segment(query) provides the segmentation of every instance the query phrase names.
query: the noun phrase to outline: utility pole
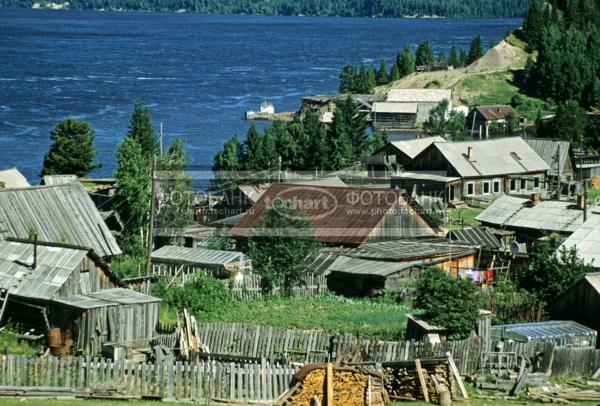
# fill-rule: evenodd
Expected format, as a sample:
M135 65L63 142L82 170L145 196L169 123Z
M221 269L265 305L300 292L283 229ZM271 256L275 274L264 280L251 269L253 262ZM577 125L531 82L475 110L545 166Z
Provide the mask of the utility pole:
M147 240L147 252L146 265L145 276L150 276L151 270L151 256L153 245L153 235L155 215L155 202L156 198L155 177L156 161L156 157L154 154L151 159L151 190L150 213Z
M558 144L557 147L556 159L557 161L557 200L561 201L561 193L562 189L561 180L561 169L560 148L560 144Z

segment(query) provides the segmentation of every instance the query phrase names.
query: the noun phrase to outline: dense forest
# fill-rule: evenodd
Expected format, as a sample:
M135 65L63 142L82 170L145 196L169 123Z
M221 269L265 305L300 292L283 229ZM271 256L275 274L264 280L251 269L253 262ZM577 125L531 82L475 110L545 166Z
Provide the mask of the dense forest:
M159 11L165 12L183 10L202 13L231 14L292 15L361 17L440 16L458 18L506 18L523 16L531 0L360 0L185 0L69 0L69 9L99 9L122 10ZM0 0L0 6L30 7L35 3L66 3L62 0Z

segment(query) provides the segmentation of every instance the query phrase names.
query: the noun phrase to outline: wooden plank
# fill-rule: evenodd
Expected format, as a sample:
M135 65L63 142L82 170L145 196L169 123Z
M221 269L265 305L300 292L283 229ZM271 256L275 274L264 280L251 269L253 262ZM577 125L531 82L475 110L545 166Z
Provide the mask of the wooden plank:
M334 376L333 365L330 361L328 364L327 362L326 381L326 406L334 406Z
M447 356L451 371L456 380L458 385L461 392L461 394L464 399L469 399L469 397L461 377L459 372L457 368L451 353L450 352L446 352L446 356Z
M421 387L424 400L428 403L429 401L429 397L428 390L427 388L425 379L421 365L420 359L416 357L415 361L415 365L419 381Z

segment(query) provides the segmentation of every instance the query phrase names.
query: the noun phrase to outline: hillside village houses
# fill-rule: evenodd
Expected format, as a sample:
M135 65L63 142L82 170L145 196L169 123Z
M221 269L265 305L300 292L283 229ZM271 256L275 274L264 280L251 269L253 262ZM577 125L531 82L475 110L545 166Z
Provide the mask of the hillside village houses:
M506 132L508 128L507 120L512 116L519 125L522 119L514 109L509 105L490 105L486 106L477 106L471 111L467 117L467 126L471 129L471 133L474 138L477 137L480 139L488 139L490 136L495 126L495 131Z

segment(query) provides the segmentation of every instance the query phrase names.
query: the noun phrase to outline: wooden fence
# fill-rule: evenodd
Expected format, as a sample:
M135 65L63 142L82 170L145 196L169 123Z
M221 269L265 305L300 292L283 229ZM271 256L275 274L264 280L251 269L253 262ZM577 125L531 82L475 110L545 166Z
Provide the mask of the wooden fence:
M245 276L242 282L237 282L229 283L229 281L222 281L228 284L232 298L240 300L257 299L263 299L262 279L260 275L255 274ZM293 286L291 293L291 297L310 297L325 294L328 290L326 277L321 275L307 275L299 286ZM284 281L282 276L274 285L274 289L267 296L280 296L283 292Z
M175 362L151 363L131 363L107 359L78 357L66 358L7 355L0 357L0 393L19 387L23 393L34 392L41 390L48 394L69 392L81 395L98 395L133 398L151 397L163 399L186 400L198 401L211 399L241 402L256 401L273 401L286 391L299 367L262 363L249 364L216 362L212 361L200 363Z

